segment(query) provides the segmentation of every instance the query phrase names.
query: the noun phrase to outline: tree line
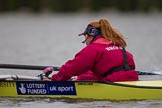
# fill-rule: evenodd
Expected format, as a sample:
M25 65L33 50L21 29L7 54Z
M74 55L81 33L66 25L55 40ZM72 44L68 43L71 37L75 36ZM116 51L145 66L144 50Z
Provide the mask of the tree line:
M162 11L162 0L0 0L0 12L7 12L14 11L25 10L33 12L51 11L52 12L75 12L82 11L99 12L105 10L113 9L124 12L135 11L143 12L158 11Z

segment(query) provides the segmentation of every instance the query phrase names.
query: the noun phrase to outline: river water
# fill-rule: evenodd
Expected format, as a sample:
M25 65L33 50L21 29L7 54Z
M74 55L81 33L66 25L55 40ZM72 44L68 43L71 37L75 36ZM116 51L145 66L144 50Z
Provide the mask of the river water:
M87 24L92 21L97 21L101 18L107 18L110 22L114 28L116 28L126 36L128 45L127 49L133 53L135 59L136 65L136 69L142 71L162 71L162 53L161 49L162 45L162 36L161 38L162 30L162 14L155 13L149 14L129 13L125 14L121 13L105 12L104 13L94 14L85 13L71 14L41 14L15 13L1 14L0 17L0 63L20 64L37 65L49 65L60 66L66 61L74 57L75 53L76 53L86 45L80 43L83 41L83 37L78 37L77 35L82 32L83 32ZM56 107L59 108L110 108L162 108L162 100L133 101L118 102L104 101L91 101L69 100L62 99L58 100L54 99L27 99L17 98L19 99L11 98L0 98L0 108L45 108L43 107L52 108ZM9 74L32 75L36 76L42 72L39 71L13 70L0 69L0 75ZM139 79L144 80L161 79L161 76L144 76Z

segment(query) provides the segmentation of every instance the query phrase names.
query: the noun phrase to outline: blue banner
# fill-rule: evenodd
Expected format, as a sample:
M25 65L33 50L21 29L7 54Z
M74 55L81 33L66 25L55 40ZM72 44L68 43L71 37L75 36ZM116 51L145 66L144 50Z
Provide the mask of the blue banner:
M17 81L16 83L17 91L18 95L76 95L76 93L75 82L69 82L71 81L64 82L60 82L44 81Z

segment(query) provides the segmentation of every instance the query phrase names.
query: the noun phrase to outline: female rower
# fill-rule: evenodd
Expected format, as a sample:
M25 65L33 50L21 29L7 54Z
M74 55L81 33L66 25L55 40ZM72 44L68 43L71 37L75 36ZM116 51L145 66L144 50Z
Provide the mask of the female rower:
M83 35L86 39L82 42L87 44L87 46L77 53L73 59L68 61L60 68L59 72L53 75L51 79L53 81L66 81L72 78L72 80L81 81L108 81L112 82L123 81L134 81L138 80L138 75L136 71L135 70L135 63L133 57L133 55L129 52L124 49L127 45L123 35L116 30L116 29L112 28L108 20L104 19L102 19L98 22L93 22L89 23L84 32L80 34L79 35L79 36ZM48 67L43 71L46 72L53 70L52 67Z

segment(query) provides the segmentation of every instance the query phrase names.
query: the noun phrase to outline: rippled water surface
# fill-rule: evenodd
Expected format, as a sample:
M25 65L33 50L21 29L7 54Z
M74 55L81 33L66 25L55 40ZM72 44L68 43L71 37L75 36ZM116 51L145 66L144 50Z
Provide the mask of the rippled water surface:
M0 107L3 108L45 108L43 107L50 108L162 108L162 101L160 100L155 100L131 101L119 101L115 102L109 101L86 101L74 100L58 99L60 100L54 99L41 99L35 98L37 99L32 99L16 98L1 98L0 101Z
M109 19L113 27L119 29L127 37L127 41L128 45L127 49L133 53L137 67L137 70L146 71L162 71L162 53L161 49L162 45L161 39L162 40L161 34L162 34L162 14L131 14L111 13L89 14L40 14L36 15L30 14L12 14L1 14L0 17L0 63L24 64L35 65L51 65L60 66L67 60L73 58L74 54L78 52L85 45L81 43L83 41L83 37L77 37L78 34L81 33L89 22L98 20L101 18L105 18ZM61 99L63 100L49 99L37 99L9 98L0 98L0 108L56 108L120 108L162 108L162 100L134 101L115 102L107 101L89 101L73 100L69 100ZM0 74L10 74L33 75L37 75L41 73L41 71L12 70L1 69ZM139 79L144 80L162 79L162 76L141 76Z

